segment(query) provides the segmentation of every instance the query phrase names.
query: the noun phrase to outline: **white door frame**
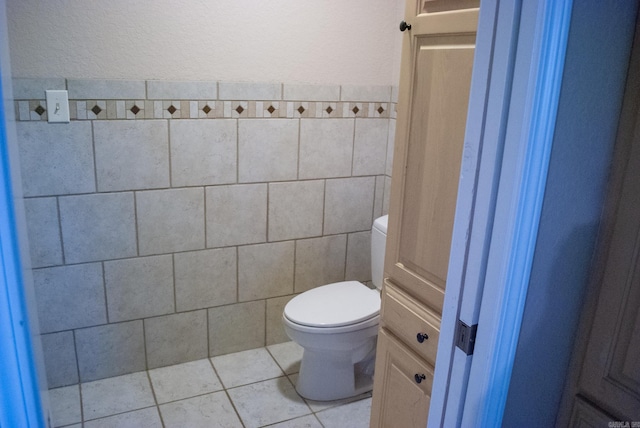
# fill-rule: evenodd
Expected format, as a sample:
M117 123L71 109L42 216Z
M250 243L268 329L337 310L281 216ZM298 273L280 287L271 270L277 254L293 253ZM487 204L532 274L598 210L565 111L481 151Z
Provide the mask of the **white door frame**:
M481 4L468 116L447 284L428 426L499 426L504 411L527 292L546 180L558 103L573 0L483 0ZM454 345L458 318L468 325L479 324L474 354L470 357Z

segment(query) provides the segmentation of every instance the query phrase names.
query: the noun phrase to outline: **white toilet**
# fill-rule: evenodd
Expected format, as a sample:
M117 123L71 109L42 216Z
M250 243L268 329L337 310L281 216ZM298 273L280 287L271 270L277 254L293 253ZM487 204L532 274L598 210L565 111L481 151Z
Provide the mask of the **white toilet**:
M380 290L382 286L384 256L388 216L384 216L375 220L372 228L371 245L371 259L372 281L376 288L376 291L357 281L345 281L326 285L309 290L292 299L285 307L283 315L284 328L288 336L304 348L296 389L305 398L322 401L335 400L353 396L372 390L373 370L380 309Z

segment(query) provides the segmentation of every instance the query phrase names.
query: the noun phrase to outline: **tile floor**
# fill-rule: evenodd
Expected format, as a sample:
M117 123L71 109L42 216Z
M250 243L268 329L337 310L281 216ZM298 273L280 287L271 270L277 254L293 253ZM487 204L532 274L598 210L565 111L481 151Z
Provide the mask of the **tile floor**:
M293 341L251 350L65 387L50 390L52 426L93 428L120 427L230 427L327 428L368 428L371 402L371 393L350 399L331 402L318 402L304 399L297 394L294 387L302 351Z

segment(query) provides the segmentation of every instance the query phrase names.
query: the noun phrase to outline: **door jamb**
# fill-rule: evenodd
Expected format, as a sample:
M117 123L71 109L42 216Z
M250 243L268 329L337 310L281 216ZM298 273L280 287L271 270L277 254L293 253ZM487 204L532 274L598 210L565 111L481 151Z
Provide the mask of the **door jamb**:
M573 0L522 0L516 3L497 0L484 0L481 7L462 172L455 221L447 289L434 383L449 388L434 388L428 426L454 425L473 426L500 426L506 401L528 286L545 186L560 91ZM474 356L468 357L453 346L457 318L479 324ZM506 86L492 86L492 78L501 74L507 77ZM497 37L501 34L511 35L506 41ZM489 64L481 64L490 51ZM513 72L509 70L512 55ZM530 17L520 21L519 16Z

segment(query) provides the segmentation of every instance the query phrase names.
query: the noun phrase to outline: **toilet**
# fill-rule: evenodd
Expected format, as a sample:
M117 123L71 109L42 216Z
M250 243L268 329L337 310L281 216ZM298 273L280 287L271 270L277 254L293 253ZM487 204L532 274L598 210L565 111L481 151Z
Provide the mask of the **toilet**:
M295 297L284 307L283 322L286 334L303 348L303 355L296 385L296 389L301 396L312 400L327 401L350 397L372 390L373 373L379 318L383 272L388 216L384 216L375 220L372 228L371 245L371 261L372 281L376 289L372 289L362 283L355 281L343 281L314 288Z

